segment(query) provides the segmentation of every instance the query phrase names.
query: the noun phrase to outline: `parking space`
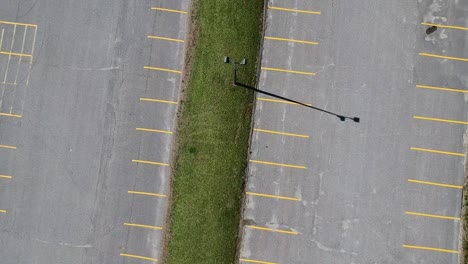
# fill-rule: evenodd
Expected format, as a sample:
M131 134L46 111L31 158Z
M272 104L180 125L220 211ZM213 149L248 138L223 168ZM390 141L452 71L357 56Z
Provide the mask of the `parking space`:
M0 62L0 71L1 77L0 82L1 86L0 109L0 116L15 117L21 117L25 99L24 100L29 84L30 73L34 56L34 51L37 29L37 25L33 24L22 23L7 21L0 21L0 55L2 58Z
M128 230L126 251L120 253L120 256L138 263L142 260L157 262L159 257L164 228L164 216L167 204L166 198L169 189L170 165L172 154L172 145L179 90L179 85L183 68L186 18L188 13L188 1L178 3L163 1L150 8L155 17L153 32L148 33L146 41L151 43L148 63L142 67L146 73L147 79L144 92L140 94L139 103L139 122L133 133L137 135L139 148L131 162L138 167L134 182L127 192L131 197L132 203L130 219L123 224ZM148 202L156 204L157 210L147 210ZM140 238L143 237L151 237L152 244ZM150 84L154 84L161 89L152 89ZM156 146L160 151L153 151ZM161 116L156 118L157 122L153 122L156 116Z
M34 48L37 29L37 25L10 21L0 21L0 85L1 89L0 96L0 116L2 127L6 127L10 128L15 126L15 121L8 121L4 119L21 118L29 81L31 68L34 56ZM22 147L20 142L15 138L14 129L8 129L0 138L0 153L3 166L0 167L0 192L7 193L15 189L11 184L15 175L14 170L6 165L14 160L18 150L18 146ZM15 206L13 201L9 199L2 199L0 206L0 214L7 216L15 212Z
M460 31L466 31L464 27L453 26L446 23L434 23L437 18L428 18L435 21L423 22L419 25L427 27L437 25L440 31L440 38L434 37L426 37L426 42L421 45L424 52L418 52L421 68L420 83L416 84L417 104L413 118L413 129L414 135L411 150L414 154L415 167L412 177L408 181L408 190L411 194L405 213L409 225L416 228L407 228L406 242L401 247L410 250L427 251L433 254L442 253L458 255L460 246L458 242L459 236L463 178L466 155L463 138L467 123L466 106L463 96L466 92L466 88L459 89L435 85L460 85L458 72L462 69L466 72L468 59L463 57L446 55L454 52L463 55L457 42L465 42L466 36L460 39ZM436 70L434 74L424 74L424 67L430 67ZM423 255L429 259L431 256Z
M246 202L244 214L244 237L240 263L277 263L279 253L271 250L277 246L284 247L286 251L290 242L298 239L307 229L302 228L302 220L294 212L301 209L310 196L301 192L300 186L309 173L309 157L301 155L306 151L314 135L310 135L310 130L298 123L294 116L303 113L304 109L292 103L263 96L258 96L257 101L257 113L260 111L271 118L260 119L256 118L253 130L252 153L250 157L249 168L249 179L246 186ZM295 6L280 6L273 3L268 3L268 27L265 33L260 81L262 89L298 100L309 97L309 93L305 92L307 80L314 78L317 69L311 61L316 60L317 54L313 51L319 43L310 32L302 31L282 31L274 26L295 25L305 21L317 21L320 11L309 8L300 9ZM305 56L293 56L301 53L291 53L293 49L301 50ZM305 195L306 201L302 200Z

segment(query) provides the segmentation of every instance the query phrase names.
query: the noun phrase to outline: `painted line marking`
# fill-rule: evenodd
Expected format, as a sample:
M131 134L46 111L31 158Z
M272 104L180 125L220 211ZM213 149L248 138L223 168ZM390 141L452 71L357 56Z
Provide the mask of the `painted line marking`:
M455 254L459 254L459 251L446 249L439 248L427 247L423 246L419 246L403 244L402 247L405 248L417 249L426 250L442 252Z
M274 99L264 98L257 98L257 100L262 101L270 102L281 103L295 105L299 105L299 104L283 100ZM305 104L311 106L313 105L311 104Z
M285 200L296 201L300 201L300 199L292 197L280 196L267 194L251 192L246 192L247 195L257 196L261 197L272 198Z
M274 232L287 234L298 235L299 233L294 231L290 231L284 230L275 229L263 227L250 225L246 225L245 227L258 230Z
M9 70L10 66L10 62L12 57L13 56L9 55L8 58L6 65L6 69L4 74L3 83L6 83L8 78ZM12 39L10 45L9 52L12 52L14 47L15 39L16 34L17 26L18 25L14 24L13 29L13 31L11 39ZM2 108L3 104L4 95L5 91L5 85L3 85L2 88L2 92L0 98L0 108Z
M418 151L428 152L432 153L443 154L447 155L460 156L464 157L465 155L464 153L452 152L442 151L438 150L430 149L423 148L411 147L411 150Z
M0 148L15 149L17 149L17 147L15 146L4 145L0 145Z
M125 226L138 227L152 229L157 230L161 230L164 228L157 226L146 225L140 224L128 223L124 223Z
M458 189L462 189L463 187L464 186L458 185L447 184L441 183L433 182L417 180L413 179L408 179L408 182L423 184L436 186L443 187Z
M423 53L419 53L420 56L424 56L437 58L444 59L460 61L468 62L468 58L453 57L440 55L435 54Z
M457 221L462 220L458 217L454 217L439 215L429 214L414 212L405 212L405 214L410 215L426 217L442 219L453 220Z
M4 210L0 210L0 213L6 213L8 211Z
M250 160L250 162L254 163L270 165L277 166L293 168L304 169L306 169L306 167L304 166L288 164L278 163L265 161L255 160Z
M32 59L32 55L30 54L19 53L9 52L0 51L0 54L15 56L26 57L31 57Z
M184 40L180 39L171 38L156 36L147 36L148 38L153 39L165 40L169 41L178 42L184 43Z
M424 85L416 85L416 88L430 89L435 90L446 91L453 92L468 93L468 90L460 89L458 89L443 87L430 86Z
M254 128L254 131L257 132L261 132L275 134L288 136L297 137L305 138L309 138L309 136L308 135L300 134L289 133L276 131L262 129Z
M25 54L24 51L25 46L26 42L26 38L28 27L25 27L25 29L23 33L23 37L21 47L20 53L16 53L19 54ZM18 78L20 67L17 67L16 73L15 75L14 84L18 84L17 83ZM23 59L23 56L20 56L19 59L19 63L20 65ZM16 92L13 95L13 102L14 102L15 101L16 93ZM13 107L13 103L10 107L10 112L11 112ZM32 58L32 54L30 58L31 60ZM15 88L14 91L16 91L16 86ZM13 54L15 54L14 52Z
M167 166L169 166L169 164L167 163L156 162L152 161L140 160L132 160L132 162L139 163L154 165Z
M5 116L12 117L21 118L22 116L22 115L7 113L1 113L0 111L0 116Z
M1 24L5 24L14 25L24 26L37 27L37 25L33 24L22 23L14 22L4 21L0 21Z
M137 131L153 132L156 133L172 134L173 134L173 132L164 130L149 129L147 128L136 128Z
M420 116L413 116L414 119L425 120L434 121L450 123L457 124L468 125L468 123L467 121L451 120L447 119L435 118Z
M11 179L12 179L12 176L6 175L0 175L0 178Z
M313 45L318 45L319 43L317 42L301 40L292 39L284 38L275 37L265 36L264 38L268 40L273 40L289 42L299 43Z
M150 196L163 197L163 198L167 197L167 196L163 194L147 192L135 191L130 190L126 193L130 194L143 195Z
M253 263L260 264L278 264L278 263L263 261L251 259L246 259L240 258L239 260L243 262Z
M147 260L154 261L159 261L155 258L147 257L143 256L128 254L124 253L120 253L120 257L121 256L132 258Z
M174 69L160 68L156 67L144 66L144 69L152 70L157 71L161 71L175 73L181 74L182 72L183 71L173 70Z
M322 13L320 11L304 10L296 9L286 8L274 6L268 6L269 9L284 11L300 13L314 14L318 15Z
M262 67L261 66L261 70L272 71L282 72L298 74L313 76L317 75L315 74L317 73L309 72L300 71L290 70L276 68Z
M432 23L422 22L421 25L432 26L436 26L442 28L448 28L452 29L467 30L468 32L468 27L457 26L449 25L434 24Z
M171 9L156 7L152 7L151 10L155 10L169 12L184 14L188 14L187 13L186 11Z
M140 101L155 102L165 103L170 104L178 104L177 102L173 101L164 100L152 98L140 98Z

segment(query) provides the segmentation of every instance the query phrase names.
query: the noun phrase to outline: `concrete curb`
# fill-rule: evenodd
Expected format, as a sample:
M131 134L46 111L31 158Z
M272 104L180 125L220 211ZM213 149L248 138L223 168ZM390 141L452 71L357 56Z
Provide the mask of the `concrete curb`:
M236 257L234 263L239 264L239 258L240 260L242 242L244 226L244 212L246 204L245 185L249 176L249 162L251 154L251 146L253 133L253 129L255 122L255 113L257 98L257 93L254 93L254 99L252 107L251 123L250 127L251 127L248 143L248 152L246 161L247 165L245 169L245 174L243 184L243 192L241 200L240 217L237 240ZM257 59L257 72L255 88L258 88L258 84L260 80L261 68L263 52L263 46L265 33L267 26L267 20L268 0L264 0L263 16L262 20L262 24L261 41L259 47L259 55Z

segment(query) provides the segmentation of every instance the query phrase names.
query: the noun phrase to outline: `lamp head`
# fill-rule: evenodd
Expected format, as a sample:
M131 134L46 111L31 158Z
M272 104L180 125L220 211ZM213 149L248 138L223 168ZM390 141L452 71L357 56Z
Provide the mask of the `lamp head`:
M240 64L242 65L246 65L247 64L247 60L245 58L241 60Z
M224 59L224 63L230 63L230 60L228 56L225 56Z

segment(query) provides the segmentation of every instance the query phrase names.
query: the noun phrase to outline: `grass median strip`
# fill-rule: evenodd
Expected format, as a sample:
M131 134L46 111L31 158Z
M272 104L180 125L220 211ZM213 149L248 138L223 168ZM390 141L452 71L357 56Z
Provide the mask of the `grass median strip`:
M240 219L241 202L247 157L253 99L253 93L240 87L232 87L233 65L223 64L223 56L229 56L234 62L246 58L249 64L239 68L238 81L253 86L256 80L256 65L261 38L263 9L263 1L248 1L214 0L208 1L194 0L192 4L191 25L193 35L188 37L186 41L189 73L190 77L184 77L184 82L187 86L182 100L177 135L177 153L175 159L171 201L172 201L164 262L177 264L190 263L234 263L236 259L236 251Z

